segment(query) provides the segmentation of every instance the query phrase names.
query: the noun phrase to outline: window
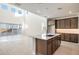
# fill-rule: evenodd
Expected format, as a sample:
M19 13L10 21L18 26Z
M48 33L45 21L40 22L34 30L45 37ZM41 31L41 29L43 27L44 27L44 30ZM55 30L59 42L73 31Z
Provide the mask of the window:
M11 12L16 13L16 9L15 8L11 8Z
M0 4L1 8L5 10L8 10L8 6L5 2L5 4Z

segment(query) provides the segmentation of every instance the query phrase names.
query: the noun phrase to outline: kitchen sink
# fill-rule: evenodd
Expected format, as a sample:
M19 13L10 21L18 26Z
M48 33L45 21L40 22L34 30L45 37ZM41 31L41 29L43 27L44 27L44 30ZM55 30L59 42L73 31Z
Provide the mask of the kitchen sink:
M55 36L53 35L45 35L48 36Z

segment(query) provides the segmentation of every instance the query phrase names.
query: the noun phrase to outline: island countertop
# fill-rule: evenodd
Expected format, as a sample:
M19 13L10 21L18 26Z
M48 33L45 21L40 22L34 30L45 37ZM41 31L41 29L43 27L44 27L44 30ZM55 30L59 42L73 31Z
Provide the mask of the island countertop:
M61 35L59 34L54 34L53 36L45 35L35 35L34 39L35 38L38 38L42 40L48 40L55 37Z

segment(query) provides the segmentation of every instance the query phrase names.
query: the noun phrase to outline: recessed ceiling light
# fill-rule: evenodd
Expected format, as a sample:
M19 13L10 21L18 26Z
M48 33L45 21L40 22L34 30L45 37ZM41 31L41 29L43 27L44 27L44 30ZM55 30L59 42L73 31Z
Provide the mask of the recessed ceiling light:
M50 17L48 16L47 16L48 18Z
M43 17L49 18L49 16L45 16Z
M69 11L69 14L72 14L72 11Z
M48 16L43 16L46 17Z
M57 8L58 10L62 10L62 8Z
M44 8L47 10L48 10L48 8Z
M40 10L35 11L38 13L40 13Z

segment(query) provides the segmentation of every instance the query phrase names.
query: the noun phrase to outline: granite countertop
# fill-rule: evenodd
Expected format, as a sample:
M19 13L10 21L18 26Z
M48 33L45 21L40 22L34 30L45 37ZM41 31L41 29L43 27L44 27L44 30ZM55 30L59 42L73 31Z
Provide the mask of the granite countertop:
M33 37L36 38L43 40L48 40L57 36L61 34L54 34L53 36L41 35L37 35Z

